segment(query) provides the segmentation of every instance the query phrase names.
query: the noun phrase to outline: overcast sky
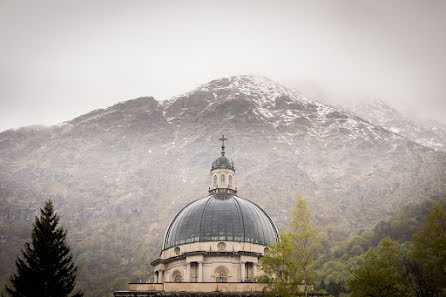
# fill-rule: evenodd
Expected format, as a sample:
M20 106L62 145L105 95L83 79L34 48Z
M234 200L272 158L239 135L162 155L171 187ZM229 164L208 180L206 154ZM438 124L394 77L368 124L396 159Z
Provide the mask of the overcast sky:
M32 124L53 124L65 121L94 109L108 106L120 101L143 96L152 96L160 100L188 91L212 79L236 74L261 74L311 96L321 96L332 103L378 97L398 107L414 112L421 116L446 122L446 1L384 0L380 1L338 0L240 1L218 0L188 1L112 0L34 1L0 0L0 130Z

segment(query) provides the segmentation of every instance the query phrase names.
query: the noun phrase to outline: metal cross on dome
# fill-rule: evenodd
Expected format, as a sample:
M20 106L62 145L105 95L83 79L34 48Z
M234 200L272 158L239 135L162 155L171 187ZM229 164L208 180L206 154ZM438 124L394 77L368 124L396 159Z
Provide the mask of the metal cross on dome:
M221 155L223 156L225 155L225 151L223 150L225 150L224 141L227 140L229 140L223 136L225 135L222 135L222 138L218 139L222 141L222 148L221 146L222 150Z

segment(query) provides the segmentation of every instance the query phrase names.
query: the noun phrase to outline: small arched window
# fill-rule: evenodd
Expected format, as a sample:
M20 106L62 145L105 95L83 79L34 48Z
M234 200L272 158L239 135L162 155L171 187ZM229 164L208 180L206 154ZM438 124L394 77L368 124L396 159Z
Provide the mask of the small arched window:
M173 281L176 282L181 282L182 280L181 273L179 271L175 271L173 274Z
M223 173L221 176L221 186L224 187L225 185L225 176Z
M226 270L222 268L218 268L216 272L216 282L227 282L228 280L228 274Z
M228 186L230 186L231 188L232 184L232 175L229 175L228 180Z
M217 186L217 175L214 175L213 179L214 177L213 181L214 179L214 186Z

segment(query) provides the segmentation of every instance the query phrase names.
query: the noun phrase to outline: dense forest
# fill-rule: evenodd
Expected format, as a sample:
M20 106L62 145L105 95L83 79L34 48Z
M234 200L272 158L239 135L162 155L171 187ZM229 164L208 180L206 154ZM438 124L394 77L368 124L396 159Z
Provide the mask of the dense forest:
M402 264L407 261L410 252L413 246L414 234L419 233L426 221L426 218L433 209L434 205L438 202L444 209L446 204L446 198L441 198L437 197L432 199L425 201L420 204L407 207L400 213L385 220L381 221L369 230L363 230L355 234L344 240L338 235L343 233L332 229L322 230L321 235L324 248L318 256L316 267L317 283L319 288L324 290L334 296L349 296L351 292L351 288L348 284L352 281L353 276L352 272L362 263L368 252L375 251L382 241L386 239L390 239L398 250L398 257Z
M121 225L119 217L110 218L109 223L102 226L103 232L98 236L80 245L72 238L76 235L69 234L75 262L78 267L78 283L86 297L93 296L113 297L113 291L128 288L128 282L138 279L150 282L152 272L151 261L156 258L161 240L158 234L151 238L134 239L140 235L141 225L141 218L136 215L133 217L135 230L129 230ZM319 228L318 233L323 247L317 255L315 263L316 288L323 290L334 296L349 296L351 292L349 284L353 277L352 270L356 268L371 248L376 248L384 238L389 237L397 246L401 262L405 259L413 244L413 235L419 233L435 203L440 202L444 209L446 198L435 197L418 204L407 207L400 213L378 223L372 228L360 231L346 238L345 231L331 226L324 228ZM12 225L4 228L14 228L17 235L17 240L28 240L32 224L27 225ZM119 234L120 241L110 242L113 237L110 233ZM119 269L110 269L110 267L119 267ZM102 263L102 265L96 265L92 263Z

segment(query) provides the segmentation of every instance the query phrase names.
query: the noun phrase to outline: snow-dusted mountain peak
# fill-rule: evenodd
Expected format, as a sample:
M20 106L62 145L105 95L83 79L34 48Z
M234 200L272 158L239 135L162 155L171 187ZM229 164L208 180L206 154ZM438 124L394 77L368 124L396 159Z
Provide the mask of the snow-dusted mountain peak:
M264 76L250 75L240 75L238 76L232 76L228 78L223 78L212 81L200 87L201 90L225 90L223 89L231 90L234 96L240 94L249 96L259 104L266 105L275 104L275 99L284 96L290 97L291 99L308 101L297 92L281 85L278 83Z
M187 126L194 125L198 121L205 122L210 127L230 127L236 125L246 131L252 131L254 127L262 127L261 133L268 135L277 131L284 133L279 140L292 146L296 144L296 137L312 142L324 143L329 139L337 138L341 139L345 147L365 141L375 143L386 142L392 139L401 141L400 136L368 122L343 110L308 98L295 91L265 77L249 75L241 75L213 80L188 93L173 98L163 103L165 110L164 115L168 123L178 126ZM392 150L396 149L391 146Z
M179 98L186 98L198 93L204 93L202 92L213 94L207 101L212 101L212 99L229 99L229 100L238 98L244 96L251 99L256 103L262 106L268 106L275 105L275 99L281 97L288 97L294 101L303 101L308 102L309 100L297 92L278 83L264 76L254 75L236 75L238 76L233 76L216 79L206 83L191 91L174 97L165 101L164 105L168 107L171 103Z
M446 126L434 121L427 123L416 118L412 118L400 112L396 109L380 99L377 99L372 101L362 102L345 106L345 108L349 110L354 114L376 125L403 136L412 141L433 149L441 151L446 151Z

